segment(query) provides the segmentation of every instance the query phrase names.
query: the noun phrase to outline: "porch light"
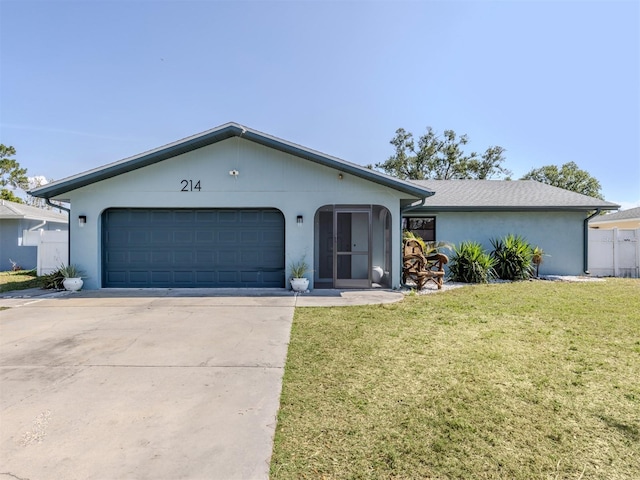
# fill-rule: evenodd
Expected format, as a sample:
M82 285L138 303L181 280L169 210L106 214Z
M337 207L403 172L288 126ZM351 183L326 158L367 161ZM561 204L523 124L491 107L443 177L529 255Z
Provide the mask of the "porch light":
M79 227L81 227L81 228L85 226L87 219L86 215L80 215L78 218L79 223Z
M302 215L298 215L297 218L297 225L300 226L303 224L303 217Z

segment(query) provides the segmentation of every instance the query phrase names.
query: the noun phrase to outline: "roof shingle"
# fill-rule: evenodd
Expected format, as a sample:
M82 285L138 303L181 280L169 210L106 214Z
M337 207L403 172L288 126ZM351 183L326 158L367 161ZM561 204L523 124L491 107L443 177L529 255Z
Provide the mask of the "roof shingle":
M563 209L584 210L604 209L609 210L618 209L619 205L532 180L516 180L512 181L498 180L414 180L413 182L434 191L436 194L426 199L424 208L431 210L435 208L454 210L483 210L487 209L504 210L510 209L521 210L559 210Z
M630 220L640 219L640 207L630 209L621 211L597 217L591 220L590 223L595 224L599 223L608 222Z
M0 200L0 219L25 219L63 223L68 223L68 219L66 214L27 205L9 201L7 200Z

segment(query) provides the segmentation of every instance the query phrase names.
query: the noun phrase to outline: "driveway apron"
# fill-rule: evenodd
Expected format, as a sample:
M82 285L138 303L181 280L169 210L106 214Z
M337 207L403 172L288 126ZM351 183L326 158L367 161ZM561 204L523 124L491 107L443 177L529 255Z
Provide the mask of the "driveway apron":
M174 295L171 291L87 292L67 296L23 301L0 313L0 478L54 479L267 479L288 342L296 299L291 296L266 297Z

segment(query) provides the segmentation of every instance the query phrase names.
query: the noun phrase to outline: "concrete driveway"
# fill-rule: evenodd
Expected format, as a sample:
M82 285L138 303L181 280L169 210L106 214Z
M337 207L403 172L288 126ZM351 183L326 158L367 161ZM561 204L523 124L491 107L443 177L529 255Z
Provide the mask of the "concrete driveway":
M4 302L13 307L0 313L0 478L45 479L267 479L285 359L296 298L290 295L275 297L204 297L201 292L180 293L168 291L85 292L54 298L38 298Z

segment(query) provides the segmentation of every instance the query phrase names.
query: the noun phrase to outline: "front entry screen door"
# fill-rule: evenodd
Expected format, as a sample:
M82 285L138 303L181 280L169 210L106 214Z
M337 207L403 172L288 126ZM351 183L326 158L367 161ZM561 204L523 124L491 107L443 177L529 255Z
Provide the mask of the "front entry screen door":
M371 269L371 210L335 209L333 219L334 245L333 268L335 288L371 288L371 283L370 275Z

